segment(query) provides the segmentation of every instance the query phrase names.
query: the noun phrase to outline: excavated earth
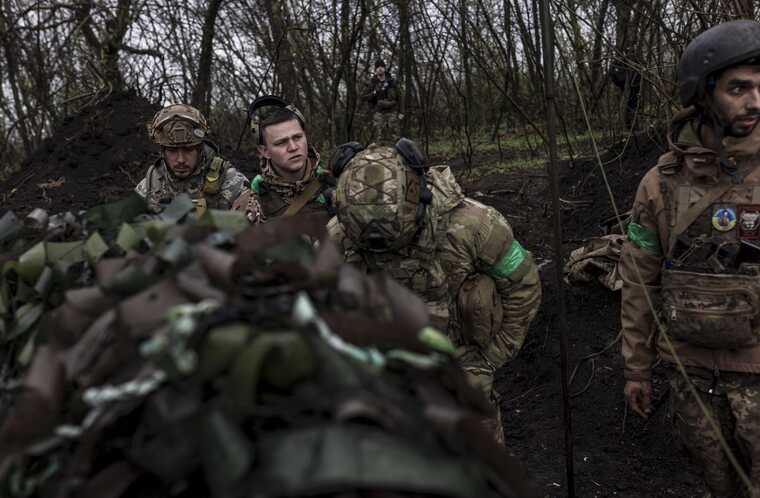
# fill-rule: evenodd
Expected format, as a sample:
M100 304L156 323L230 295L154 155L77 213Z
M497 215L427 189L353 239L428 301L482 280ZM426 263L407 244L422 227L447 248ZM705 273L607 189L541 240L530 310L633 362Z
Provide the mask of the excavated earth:
M698 497L704 493L699 475L671 434L668 413L669 396L663 368L659 366L654 381L655 412L646 422L627 410L622 396L623 380L618 337L620 296L597 285L565 288L569 371L577 370L570 384L575 495L579 497ZM542 169L528 169L484 176L474 180L463 174L461 180L469 195L500 210L512 224L519 240L533 251L540 263L545 300L519 356L499 372L496 386L501 395L507 443L511 451L520 458L548 497L567 497L563 414L560 375L559 295L552 256L552 220L548 178ZM132 94L120 94L97 102L59 124L56 133L31 156L21 170L0 186L3 210L10 209L21 215L38 206L53 212L84 209L122 196L131 190L157 155L157 150L149 141L144 127L158 107ZM597 161L584 160L560 164L562 208L563 250L564 255L590 237L604 234L604 221L615 213ZM629 210L638 181L663 150L655 138L642 135L612 146L602 157L609 185L620 211ZM249 175L255 170L253 159L228 147L221 150Z

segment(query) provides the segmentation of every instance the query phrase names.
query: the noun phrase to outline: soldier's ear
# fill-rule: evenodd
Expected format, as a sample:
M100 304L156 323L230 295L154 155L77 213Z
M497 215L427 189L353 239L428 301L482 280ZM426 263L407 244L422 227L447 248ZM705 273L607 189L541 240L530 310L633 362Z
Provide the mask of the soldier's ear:
M271 158L271 154L269 153L268 148L264 145L258 145L257 148L259 156L265 158L265 159L269 159Z

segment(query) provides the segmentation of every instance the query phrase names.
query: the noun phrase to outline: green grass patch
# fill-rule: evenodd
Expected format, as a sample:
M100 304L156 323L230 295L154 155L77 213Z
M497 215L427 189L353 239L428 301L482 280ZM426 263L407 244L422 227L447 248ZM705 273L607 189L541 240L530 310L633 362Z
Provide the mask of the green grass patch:
M473 168L467 169L458 169L456 172L457 176L470 181L476 180L487 176L525 170L533 171L544 168L547 159L542 157L535 157L531 158L517 158L506 160L502 160L492 161L481 164L475 164Z
M502 135L495 141L491 141L491 133L482 130L472 135L471 140L474 156L497 153L501 150L506 155L521 155L533 153L545 154L545 146L540 136L536 133L522 134L508 134ZM464 135L455 136L443 136L433 139L429 145L429 156L435 158L453 158L462 156L467 147ZM595 130L591 132L576 133L567 137L563 134L557 135L557 142L562 154L566 152L568 140L575 154L589 154L592 150L590 141L592 136L597 143L604 142L607 138L603 130Z

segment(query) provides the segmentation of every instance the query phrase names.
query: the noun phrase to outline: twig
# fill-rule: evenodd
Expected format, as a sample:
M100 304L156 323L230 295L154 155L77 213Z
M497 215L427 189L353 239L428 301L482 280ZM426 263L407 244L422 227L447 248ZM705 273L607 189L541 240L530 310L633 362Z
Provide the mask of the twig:
M121 165L119 165L119 168L122 173L125 174L132 185L136 185L137 184L131 174Z

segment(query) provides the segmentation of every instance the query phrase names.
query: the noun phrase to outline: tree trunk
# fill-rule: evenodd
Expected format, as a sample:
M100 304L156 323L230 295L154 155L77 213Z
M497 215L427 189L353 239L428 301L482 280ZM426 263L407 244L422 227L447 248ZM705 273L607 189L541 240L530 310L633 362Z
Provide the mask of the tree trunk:
M748 19L754 19L754 8L752 0L733 0L735 12L738 17Z
M297 101L297 77L294 64L292 45L288 33L288 14L287 3L283 0L264 1L269 18L272 36L270 50L274 68L281 90L281 94L287 101L292 102Z
M223 0L211 0L208 5L205 16L202 30L201 51L198 65L198 69L196 83L193 90L191 103L203 113L208 116L210 111L211 83L211 73L213 58L213 43L215 32L216 19Z
M119 58L124 38L131 22L131 0L119 0L114 14L106 18L102 39L98 38L93 29L91 11L95 4L94 0L84 1L75 8L76 17L81 26L81 31L86 43L99 63L100 76L111 91L122 91L125 86L124 78L119 66Z
M401 100L400 111L403 115L401 126L401 136L410 136L410 119L413 95L412 90L413 86L412 71L413 50L411 44L409 2L406 0L400 0L397 2L399 11L400 41L400 55L398 80L403 86L403 97ZM398 97L401 98L400 91Z
M24 150L27 156L32 152L32 146L27 125L27 121L25 117L18 83L18 70L17 49L15 45L15 34L8 29L12 24L6 16L10 10L6 8L8 6L4 4L0 14L0 34L2 34L3 46L6 59L6 68L13 98L15 115L18 125L19 134L22 140Z

